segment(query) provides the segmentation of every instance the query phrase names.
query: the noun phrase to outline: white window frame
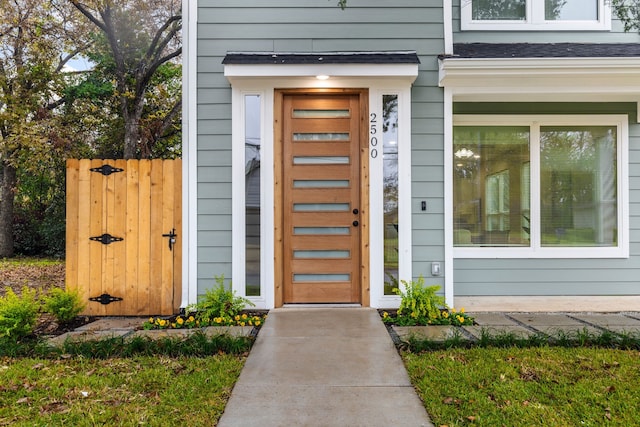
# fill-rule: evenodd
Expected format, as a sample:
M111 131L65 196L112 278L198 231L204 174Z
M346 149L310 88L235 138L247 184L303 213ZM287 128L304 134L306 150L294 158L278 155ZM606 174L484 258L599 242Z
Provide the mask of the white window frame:
M472 0L460 0L460 11L461 31L468 31L478 30L483 31L582 31L586 30L597 31L607 31L611 30L611 9L610 2L606 0L598 0L598 20L546 20L544 12L544 0L526 0L526 20L473 20L472 15Z
M531 246L525 247L453 247L453 258L629 258L629 236L628 139L628 115L453 115L453 126L530 126L530 165L531 171L530 206ZM615 126L617 130L616 152L617 172L617 197L618 245L614 247L542 247L540 239L540 128L546 126ZM449 154L448 163L453 163L453 154ZM448 178L453 180L453 175Z

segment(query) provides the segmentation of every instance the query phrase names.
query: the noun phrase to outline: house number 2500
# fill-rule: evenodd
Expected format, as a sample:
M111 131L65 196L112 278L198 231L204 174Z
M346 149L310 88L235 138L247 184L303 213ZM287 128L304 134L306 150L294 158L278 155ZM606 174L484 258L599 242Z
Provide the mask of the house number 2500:
M378 154L378 148L377 150L378 141L378 137L376 136L377 132L377 117L376 113L370 113L370 148L371 146L370 154L371 158L377 158Z

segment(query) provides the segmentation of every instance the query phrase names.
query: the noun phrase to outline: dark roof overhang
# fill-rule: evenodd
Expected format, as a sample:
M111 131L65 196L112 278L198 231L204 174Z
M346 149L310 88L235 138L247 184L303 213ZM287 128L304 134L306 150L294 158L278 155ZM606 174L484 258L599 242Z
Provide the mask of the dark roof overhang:
M439 59L456 58L482 59L533 58L607 58L640 57L640 44L636 43L455 43L453 55L442 55Z
M278 64L295 65L324 64L420 64L420 61L415 51L395 51L391 52L317 52L295 53L263 52L228 52L222 62L223 64L246 65Z

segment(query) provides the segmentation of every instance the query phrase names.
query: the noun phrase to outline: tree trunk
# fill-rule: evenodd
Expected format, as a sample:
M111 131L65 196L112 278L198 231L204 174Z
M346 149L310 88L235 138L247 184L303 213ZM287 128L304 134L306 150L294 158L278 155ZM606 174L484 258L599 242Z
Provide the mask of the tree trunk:
M137 158L137 150L139 142L139 128L137 122L130 119L125 119L125 124L124 147L123 154L125 159L132 159Z
M16 169L3 160L1 164L2 172L0 176L0 258L13 256L14 252L13 225L15 190L17 183Z

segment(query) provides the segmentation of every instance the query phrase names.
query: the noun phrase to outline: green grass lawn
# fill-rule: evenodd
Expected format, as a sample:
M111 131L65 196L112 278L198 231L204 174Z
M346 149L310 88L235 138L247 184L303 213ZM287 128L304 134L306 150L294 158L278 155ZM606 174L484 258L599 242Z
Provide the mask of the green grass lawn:
M623 350L595 348L538 347L534 348L480 348L447 350L403 355L410 376L436 426L558 426L640 426L640 353L636 350Z
M217 424L231 391L244 363L244 358L236 356L217 355L212 357L200 358L135 357L131 358L98 359L76 358L51 360L2 358L0 364L0 426L40 426L51 425L86 426L106 425L113 426L213 426Z

